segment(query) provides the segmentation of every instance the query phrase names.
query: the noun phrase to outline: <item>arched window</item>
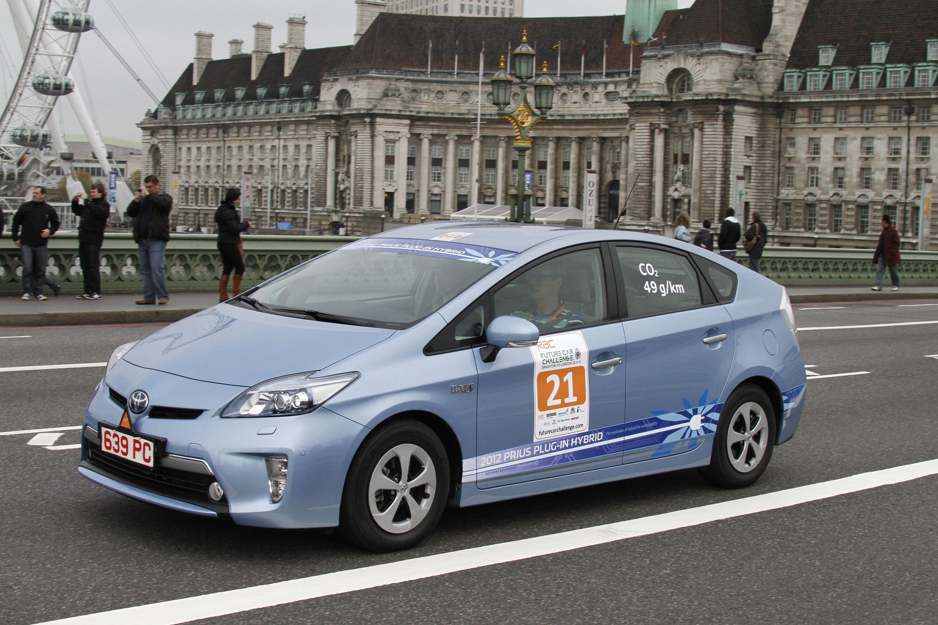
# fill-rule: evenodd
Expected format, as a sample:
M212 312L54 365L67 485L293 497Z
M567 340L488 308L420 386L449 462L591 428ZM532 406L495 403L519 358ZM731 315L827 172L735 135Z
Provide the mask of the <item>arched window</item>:
M337 109L342 110L348 109L351 105L352 100L351 95L347 90L343 89L337 94L336 99L336 105Z
M668 80L669 91L672 95L677 96L692 93L693 89L693 79L690 73L685 69L676 69L669 75Z

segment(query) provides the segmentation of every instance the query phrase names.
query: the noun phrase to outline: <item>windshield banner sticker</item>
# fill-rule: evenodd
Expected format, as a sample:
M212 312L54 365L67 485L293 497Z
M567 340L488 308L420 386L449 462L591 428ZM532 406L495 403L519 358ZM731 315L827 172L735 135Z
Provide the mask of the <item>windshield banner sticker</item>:
M433 238L430 240L439 241L454 241L467 236L469 236L473 233L450 232Z
M530 348L535 362L534 380L535 400L535 416L534 441L540 441L589 431L589 393L587 367L590 352L581 332L565 333L542 338L537 345Z
M416 239L380 239L366 239L354 242L341 249L347 250L362 251L379 251L406 254L411 254L452 259L499 267L503 266L519 255L517 253L488 247L445 241L432 241Z

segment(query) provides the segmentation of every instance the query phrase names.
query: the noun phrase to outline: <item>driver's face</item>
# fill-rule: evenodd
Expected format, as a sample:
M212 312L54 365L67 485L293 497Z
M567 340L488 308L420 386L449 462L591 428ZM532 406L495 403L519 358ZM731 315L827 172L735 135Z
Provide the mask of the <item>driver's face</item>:
M532 294L535 298L559 293L559 290L563 282L562 276L550 269L539 270L533 271L529 278Z

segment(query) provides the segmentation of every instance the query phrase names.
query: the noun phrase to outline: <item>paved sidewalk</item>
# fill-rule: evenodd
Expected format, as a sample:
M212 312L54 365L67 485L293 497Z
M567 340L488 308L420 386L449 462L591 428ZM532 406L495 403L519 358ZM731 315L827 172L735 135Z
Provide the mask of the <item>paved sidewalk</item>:
M217 303L217 292L185 292L171 293L168 305L151 305L141 306L134 303L141 295L106 295L96 301L77 300L74 294L55 297L49 293L46 301L22 301L18 297L0 296L0 327L18 327L144 323L170 323L201 311ZM872 292L869 287L790 287L788 291L793 304L875 301L938 299L938 287L903 287L899 292L892 292L887 284L882 292Z

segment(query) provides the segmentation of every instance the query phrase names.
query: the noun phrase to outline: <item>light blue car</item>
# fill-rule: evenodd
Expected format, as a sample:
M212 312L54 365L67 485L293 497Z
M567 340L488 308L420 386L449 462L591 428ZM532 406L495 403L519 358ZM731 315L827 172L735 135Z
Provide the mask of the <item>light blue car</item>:
M783 287L722 257L678 241L642 234L514 224L440 222L400 229L358 241L304 263L235 298L115 350L86 412L79 472L93 482L139 500L197 515L227 518L238 524L278 528L334 528L353 544L379 552L413 547L433 529L446 505L468 506L697 466L711 483L726 487L750 486L767 469L774 447L793 437L804 407L806 376L789 299Z

